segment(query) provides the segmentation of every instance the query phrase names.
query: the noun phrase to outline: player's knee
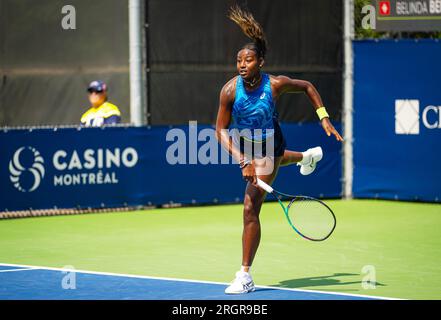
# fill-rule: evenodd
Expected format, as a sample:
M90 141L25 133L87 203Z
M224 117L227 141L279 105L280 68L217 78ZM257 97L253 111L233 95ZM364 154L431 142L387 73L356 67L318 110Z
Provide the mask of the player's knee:
M244 206L244 212L243 210L244 216L244 223L246 224L255 223L259 223L259 211L260 206L256 206L256 204L252 203L246 203Z
M244 210L244 220L243 218L244 225L251 225L253 224L258 225L260 224L259 215L254 212L245 212Z
M253 203L245 203L244 205L243 212L244 210L244 215L253 215L255 211L255 207Z

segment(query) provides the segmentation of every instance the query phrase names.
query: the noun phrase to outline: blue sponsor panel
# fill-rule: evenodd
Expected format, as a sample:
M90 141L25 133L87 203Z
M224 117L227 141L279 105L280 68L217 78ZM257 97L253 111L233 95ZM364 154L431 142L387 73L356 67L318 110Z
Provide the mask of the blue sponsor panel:
M402 40L398 41L354 41L355 64L354 69L354 166L353 193L355 197L366 198L378 198L438 202L441 198L441 169L440 165L441 147L441 94L439 76L441 72L441 42L434 40Z
M0 211L11 210L62 208L90 208L144 205L160 205L170 203L229 203L242 201L245 187L239 168L218 144L211 126L197 126L163 127L128 127L48 129L22 129L4 130L0 132L0 178L1 184ZM306 177L299 175L299 167L293 166L279 169L279 176L274 185L281 190L321 197L339 197L341 192L341 172L340 145L332 138L327 137L318 124L297 125L287 124L281 126L291 149L303 150L320 144L324 150L324 157L315 173Z

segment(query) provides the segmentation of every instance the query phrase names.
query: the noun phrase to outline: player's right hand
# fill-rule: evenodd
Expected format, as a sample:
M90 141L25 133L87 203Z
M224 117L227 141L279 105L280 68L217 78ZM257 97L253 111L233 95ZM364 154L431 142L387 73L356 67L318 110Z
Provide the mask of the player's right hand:
M257 184L257 178L254 164L252 161L251 163L247 165L242 169L242 173L244 180L251 183L255 185Z

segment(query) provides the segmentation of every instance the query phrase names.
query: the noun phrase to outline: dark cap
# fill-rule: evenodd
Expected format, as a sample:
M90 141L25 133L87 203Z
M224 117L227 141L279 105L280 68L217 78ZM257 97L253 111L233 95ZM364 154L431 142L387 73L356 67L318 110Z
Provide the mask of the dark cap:
M105 91L107 90L107 86L103 81L99 80L95 80L90 83L87 89L87 91L96 91L100 92Z

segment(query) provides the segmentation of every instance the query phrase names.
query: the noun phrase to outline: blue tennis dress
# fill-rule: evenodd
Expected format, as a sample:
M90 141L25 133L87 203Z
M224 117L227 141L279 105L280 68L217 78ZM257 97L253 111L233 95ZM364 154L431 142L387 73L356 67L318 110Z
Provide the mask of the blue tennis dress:
M238 129L240 132L240 138L254 142L261 143L270 137L274 135L274 140L275 156L279 156L283 155L286 144L278 122L278 116L272 96L270 78L268 74L262 72L262 80L258 88L250 92L246 91L243 80L239 75L237 78L236 84L235 101L232 108L232 122L229 129Z

